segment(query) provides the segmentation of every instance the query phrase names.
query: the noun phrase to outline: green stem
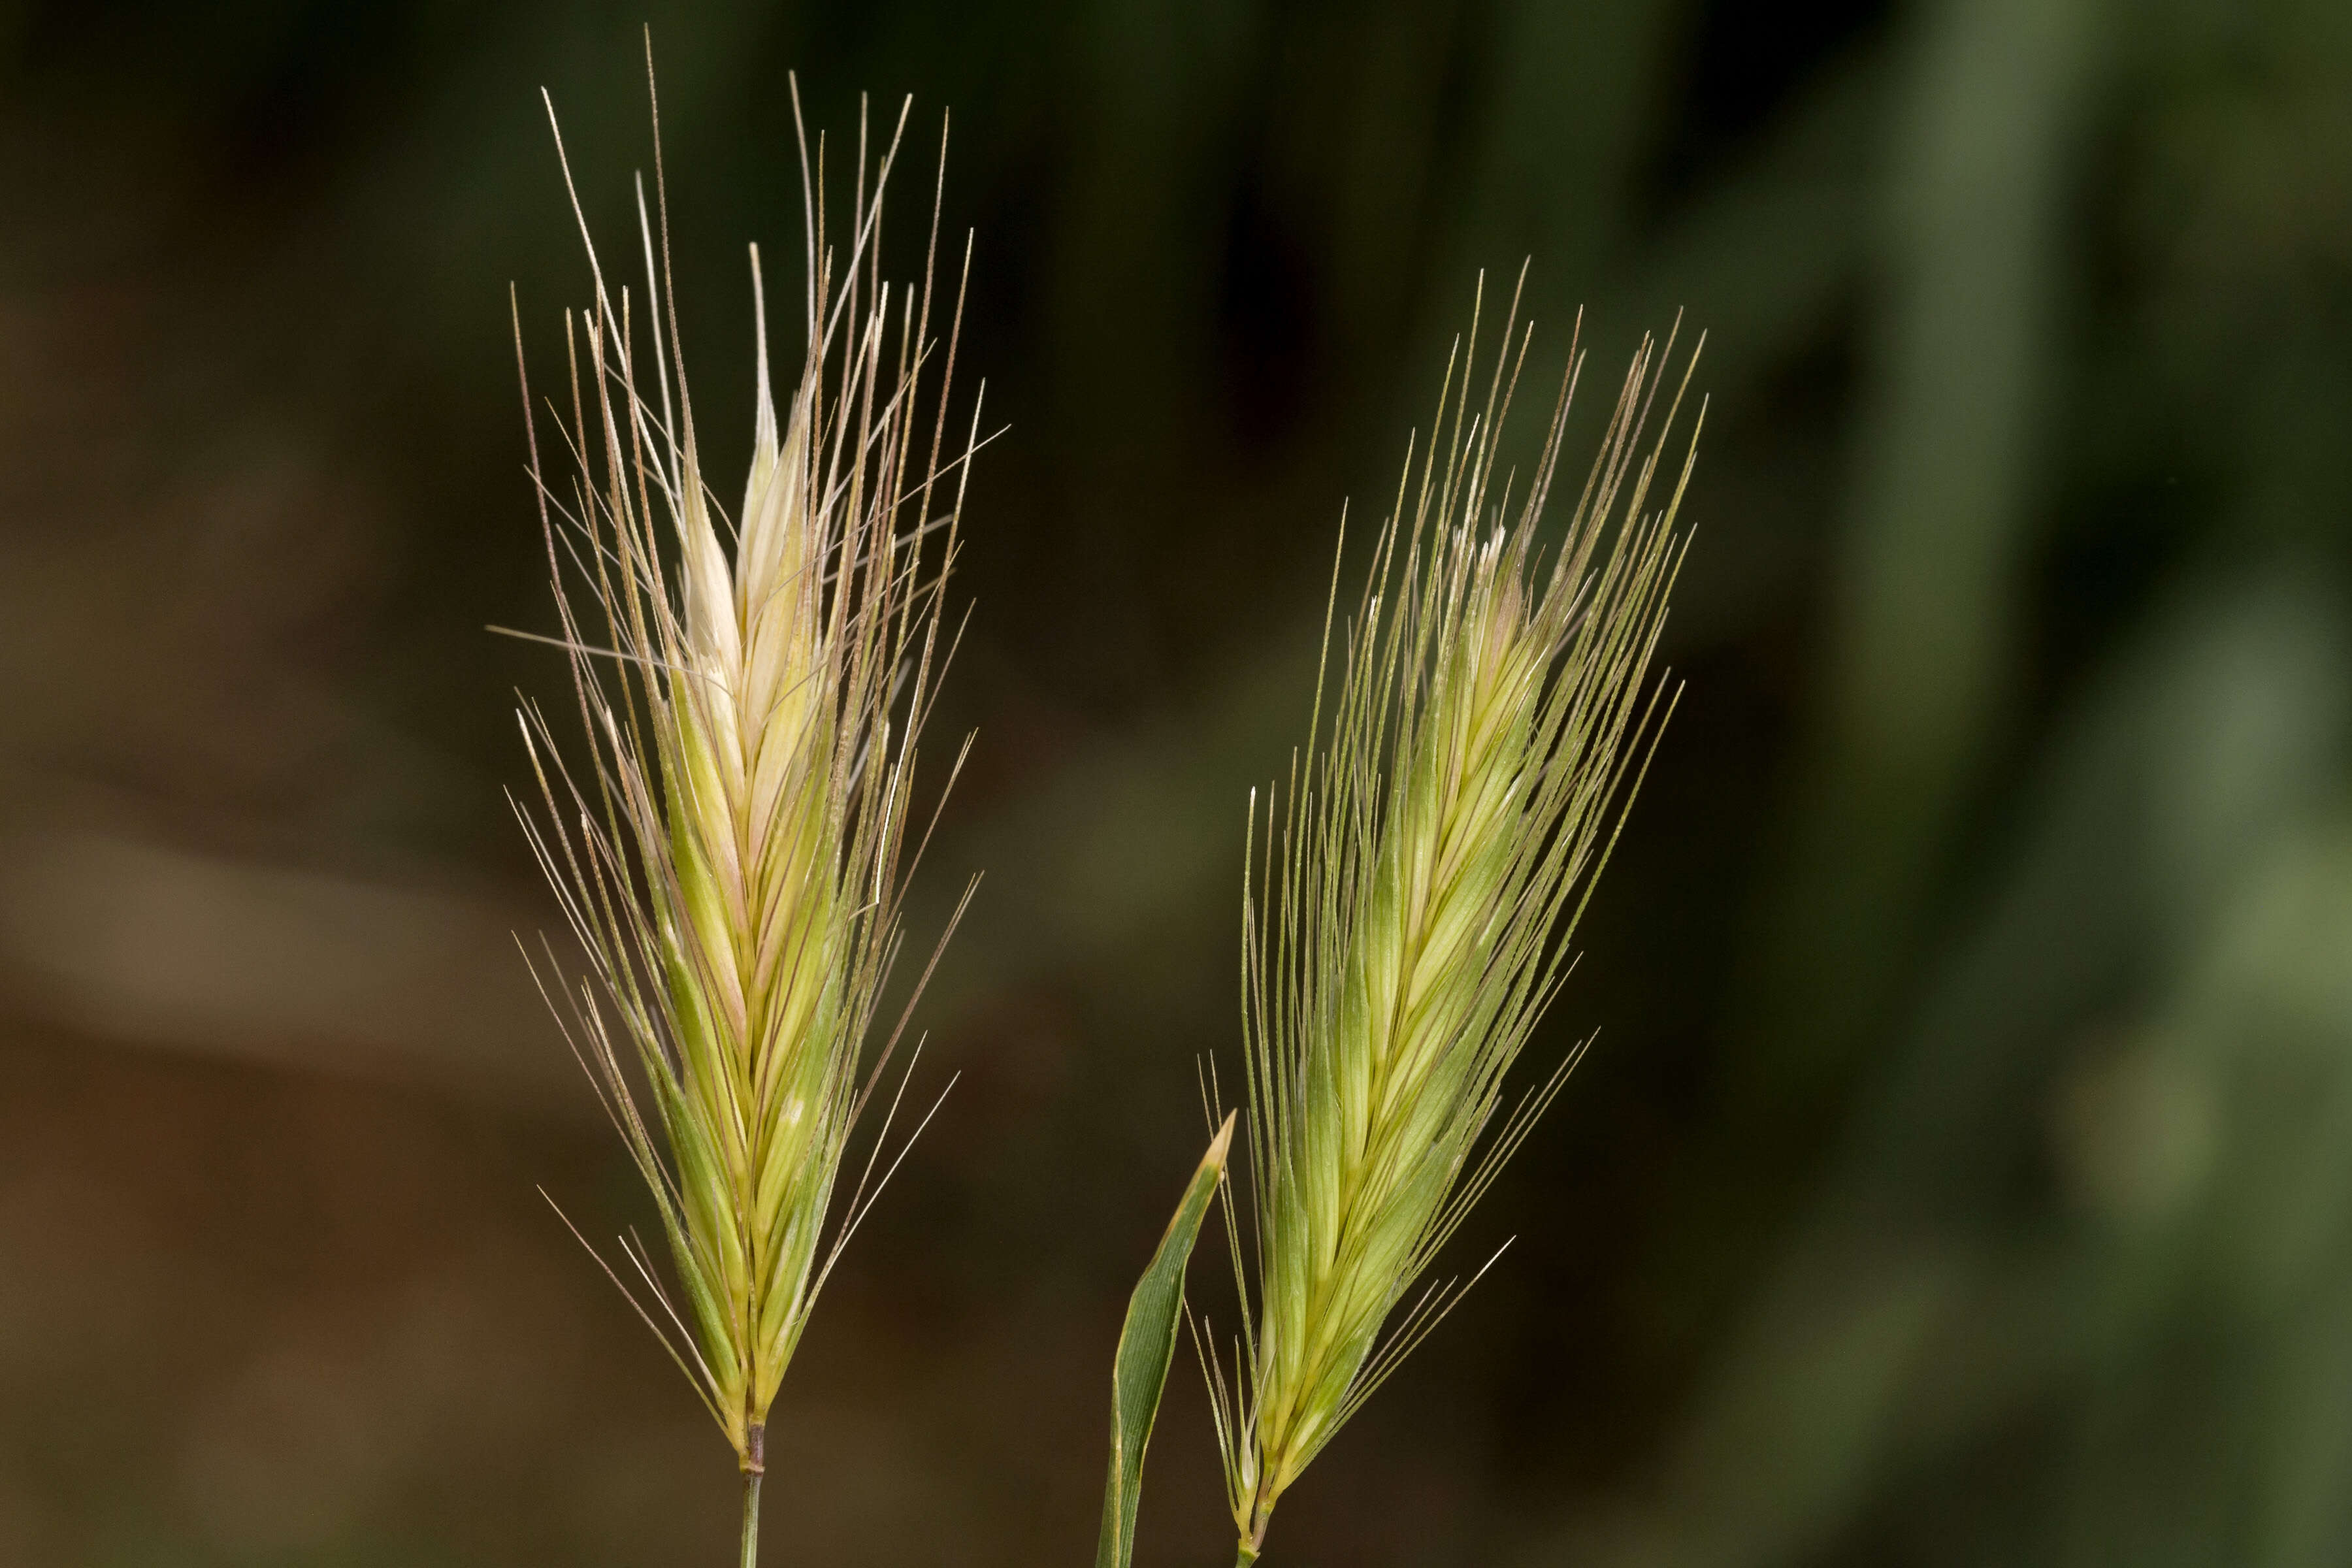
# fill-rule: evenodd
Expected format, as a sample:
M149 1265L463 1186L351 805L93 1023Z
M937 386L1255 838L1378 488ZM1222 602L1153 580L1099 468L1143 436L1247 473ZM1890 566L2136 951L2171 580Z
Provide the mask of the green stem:
M1257 1559L1257 1552L1245 1541L1239 1543L1235 1568L1251 1568Z
M755 1422L749 1426L743 1465L743 1513L740 1551L740 1568L757 1568L760 1491L764 1469L764 1423Z
M740 1554L741 1568L756 1568L758 1542L759 1503L761 1478L759 1471L745 1471L743 1478L743 1515Z

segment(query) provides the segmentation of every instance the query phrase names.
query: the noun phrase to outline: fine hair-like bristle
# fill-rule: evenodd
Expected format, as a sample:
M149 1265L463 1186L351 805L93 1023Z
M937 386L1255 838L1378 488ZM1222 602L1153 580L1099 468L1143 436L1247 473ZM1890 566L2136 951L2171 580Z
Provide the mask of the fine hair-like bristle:
M535 968L656 1201L676 1286L635 1237L621 1239L632 1300L695 1386L746 1472L748 1561L768 1411L834 1260L872 1199L887 1118L847 1200L835 1199L853 1131L907 1019L869 1051L878 999L900 949L900 894L922 845L906 850L917 742L954 640L942 635L942 584L953 561L978 419L942 464L963 287L935 331L936 203L923 279L911 290L885 282L878 256L884 193L898 157L911 101L876 160L862 119L845 254L827 237L822 154L802 139L807 243L803 359L774 404L757 247L751 254L759 325L754 447L740 513L730 522L702 473L670 271L656 108L654 206L637 191L647 306L610 287L573 194L595 285L593 309L566 321L570 411L550 405L573 471L562 493L541 475L534 425L531 459L560 620L588 749L586 765L569 764L535 704L520 714L544 811L517 810L590 965L575 986L557 976L551 950Z
M1528 348L1516 291L1482 406L1471 404L1477 323L1449 365L1429 452L1407 464L1365 588L1338 642L1336 700L1318 692L1314 732L1282 805L1269 803L1245 879L1243 960L1252 1258L1230 1223L1244 1323L1230 1381L1202 1337L1242 1561L1254 1559L1282 1492L1468 1287L1454 1279L1421 1287L1431 1262L1561 1086L1575 1051L1500 1118L1506 1078L1563 976L1571 934L1674 699L1646 678L1684 546L1673 525L1697 437L1660 507L1651 496L1687 370L1646 453L1643 438L1673 345L1645 342L1633 362L1595 462L1548 568L1537 551L1580 361L1574 347L1540 453L1520 497L1496 482L1496 443Z

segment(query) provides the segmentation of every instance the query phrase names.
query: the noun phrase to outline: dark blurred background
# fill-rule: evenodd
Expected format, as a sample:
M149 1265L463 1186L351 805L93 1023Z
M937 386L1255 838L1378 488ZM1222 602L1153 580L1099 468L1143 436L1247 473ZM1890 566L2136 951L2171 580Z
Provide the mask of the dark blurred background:
M0 20L0 1564L681 1565L730 1560L735 1479L687 1391L533 1188L603 1235L647 1216L631 1174L532 993L509 932L553 923L501 792L525 784L511 692L562 695L561 660L482 628L551 624L523 461L506 285L545 376L587 282L536 89L552 89L592 218L617 249L649 150L638 25L654 25L688 344L722 492L749 448L747 241L791 300L802 232L786 69L835 139L918 97L893 268L912 265L939 110L953 107L947 224L979 230L965 363L1010 431L982 459L957 592L977 608L938 729L980 732L911 916L924 942L971 872L988 880L919 1017L934 1037L919 1083L963 1078L833 1283L779 1406L767 1512L777 1563L1080 1563L1097 1524L1110 1352L1125 1296L1202 1140L1195 1058L1233 1054L1244 803L1302 732L1339 502L1381 506L1483 268L1531 273L1538 374L1557 374L1580 304L1594 359L1577 443L1643 330L1704 325L1709 414L1669 656L1688 687L1537 1055L1600 1027L1598 1048L1459 1246L1518 1245L1285 1503L1270 1548L1281 1563L1760 1568L1768 1564L2337 1564L2352 1559L2352 8L2336 0L948 0L891 5L14 4ZM1142 1563L1223 1563L1230 1549L1195 1371L1178 1366L1142 1510Z

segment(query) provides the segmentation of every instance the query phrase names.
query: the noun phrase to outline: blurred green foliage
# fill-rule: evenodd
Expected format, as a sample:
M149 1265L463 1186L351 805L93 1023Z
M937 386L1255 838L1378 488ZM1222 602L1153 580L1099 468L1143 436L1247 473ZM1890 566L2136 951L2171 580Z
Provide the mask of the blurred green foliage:
M1282 1548L1303 1563L2335 1564L2352 1555L2352 10L2336 0L1819 0L1809 5L1537 0L944 0L930 5L653 6L688 349L719 473L749 450L748 239L800 253L788 67L841 159L861 90L954 113L946 216L979 232L967 356L1008 429L980 471L961 588L977 610L939 723L981 739L927 872L933 921L971 869L989 879L923 1013L964 1082L855 1250L782 1405L771 1542L814 1561L1077 1562L1095 1527L1104 1387L1122 1298L1199 1143L1193 1056L1232 1052L1243 801L1301 732L1339 501L1376 507L1482 268L1532 258L1538 363L1557 371L1580 303L1597 374L1682 310L1714 404L1688 512L1699 530L1668 652L1691 688L1584 931L1587 952L1537 1058L1600 1025L1601 1045L1463 1245L1521 1242L1291 1501ZM618 233L648 155L635 10L598 4L89 4L0 6L0 148L12 180L0 265L0 1562L177 1564L719 1561L730 1522L722 1455L529 1191L540 1180L610 1227L639 1216L498 940L435 947L443 907L542 914L499 786L523 782L502 693L559 675L483 625L547 626L507 338L507 280L542 363L586 285L534 88L551 89L594 223ZM1139 1562L1199 1561L1223 1538L1203 1409L1180 1375L1161 1426Z

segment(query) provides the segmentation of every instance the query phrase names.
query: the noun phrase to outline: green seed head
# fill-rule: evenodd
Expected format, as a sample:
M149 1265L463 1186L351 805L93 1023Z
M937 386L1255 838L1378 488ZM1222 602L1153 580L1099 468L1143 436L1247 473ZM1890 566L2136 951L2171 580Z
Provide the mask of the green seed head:
M940 587L955 551L966 458L940 468L944 413L919 430L918 402L944 405L954 332L932 394L931 287L893 292L874 254L884 189L900 144L895 133L877 170L861 166L845 258L829 246L814 189L803 357L781 420L772 393L757 248L751 258L761 324L753 457L740 516L724 520L701 472L674 309L645 313L609 293L592 243L595 306L572 333L571 416L555 416L578 466L567 496L541 486L551 568L592 760L570 770L536 708L522 715L546 809L525 825L590 963L566 1025L652 1193L667 1239L675 1291L635 1237L622 1241L641 1310L690 1378L748 1472L761 1468L766 1415L838 1247L870 1199L863 1179L835 1224L835 1191L856 1121L881 1065L865 1051L879 994L898 950L902 856L915 743L942 663ZM668 298L667 237L647 216L643 243L648 295ZM919 571L922 533L945 536L929 571Z
M1647 343L1634 361L1594 468L1548 568L1538 565L1538 537L1558 459L1577 363L1574 353L1532 480L1519 499L1493 491L1494 443L1527 349L1508 325L1483 410L1468 407L1468 361L1441 395L1439 432L1414 486L1411 458L1361 604L1337 647L1338 689L1284 814L1270 810L1244 903L1244 982L1256 1301L1232 1385L1213 1370L1230 1500L1247 1552L1257 1548L1276 1500L1461 1292L1453 1280L1423 1289L1399 1316L1437 1252L1559 1086L1572 1057L1496 1124L1506 1077L1563 973L1567 940L1672 700L1645 680L1681 550L1672 524L1690 457L1662 507L1650 504L1664 443L1638 451L1661 358Z

